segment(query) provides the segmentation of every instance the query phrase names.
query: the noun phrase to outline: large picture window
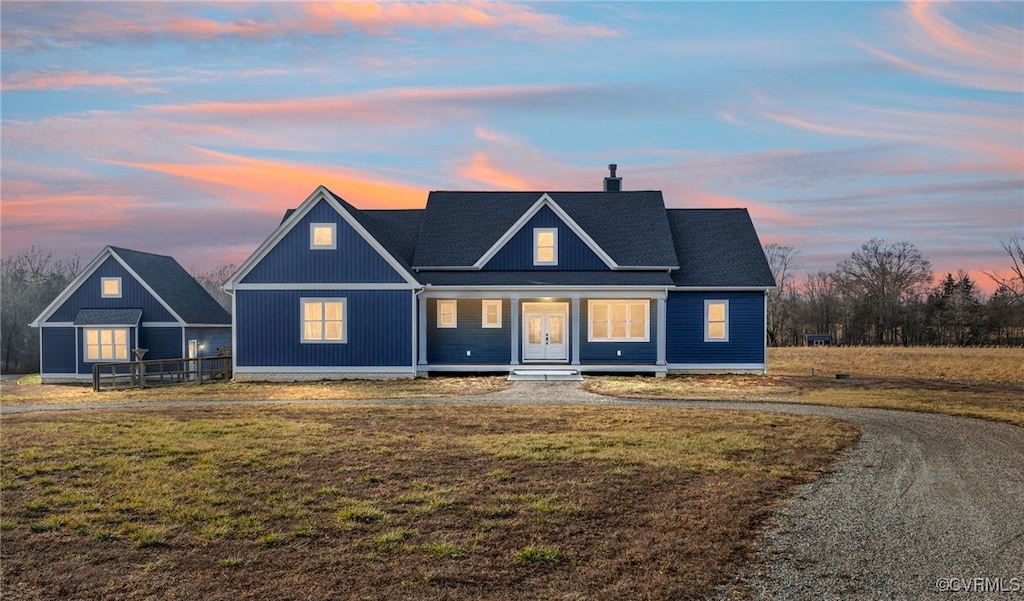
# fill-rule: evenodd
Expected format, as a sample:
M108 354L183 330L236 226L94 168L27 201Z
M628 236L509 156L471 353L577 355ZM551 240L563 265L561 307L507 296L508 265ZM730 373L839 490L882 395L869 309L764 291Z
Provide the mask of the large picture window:
M593 299L588 301L589 328L588 335L588 341L595 342L646 342L650 341L649 330L649 323L650 303L647 299L629 300L603 300Z
M91 362L104 361L129 361L129 328L83 328L85 361Z
M346 343L347 338L346 300L342 298L318 299L303 298L301 302L302 320L302 343Z
M704 338L705 342L728 342L729 338L729 329L728 325L729 305L729 300L705 300L705 334Z

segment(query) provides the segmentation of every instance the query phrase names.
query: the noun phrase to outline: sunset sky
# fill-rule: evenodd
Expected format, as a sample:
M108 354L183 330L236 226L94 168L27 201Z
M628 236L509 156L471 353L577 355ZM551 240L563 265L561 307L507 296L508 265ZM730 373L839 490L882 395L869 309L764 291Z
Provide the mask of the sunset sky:
M207 269L244 260L277 225L285 209L296 206L321 183L359 208L422 208L429 190L599 190L609 162L618 164L624 190L662 189L669 207L749 207L762 241L793 245L803 271L829 270L871 237L915 243L941 273L966 268L992 291L981 270L1004 270L1010 263L998 243L1024 231L1024 2L1005 3L511 3L56 3L2 2L2 253L6 257L34 244L88 261L107 244L171 255L184 265Z

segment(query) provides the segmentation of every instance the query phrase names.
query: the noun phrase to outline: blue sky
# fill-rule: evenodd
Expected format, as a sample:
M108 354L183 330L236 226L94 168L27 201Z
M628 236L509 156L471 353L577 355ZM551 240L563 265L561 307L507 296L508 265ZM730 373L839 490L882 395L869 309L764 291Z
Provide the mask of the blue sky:
M670 207L749 207L762 241L794 245L804 271L828 270L871 237L913 242L940 272L1000 270L1009 264L998 244L1024 228L1024 3L748 3L744 2L568 3L61 3L4 1L2 9L2 249L5 256L34 244L87 260L108 244L173 255L186 267L239 263L271 232L285 209L296 206L321 183L362 208L419 207L433 189L599 189L608 163L617 163L626 189L659 189Z

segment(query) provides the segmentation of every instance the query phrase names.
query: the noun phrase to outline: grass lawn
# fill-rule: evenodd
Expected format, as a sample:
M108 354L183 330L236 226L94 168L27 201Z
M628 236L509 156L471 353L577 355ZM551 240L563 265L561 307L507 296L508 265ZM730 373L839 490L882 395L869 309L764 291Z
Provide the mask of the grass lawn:
M814 478L858 435L851 425L819 418L673 409L580 407L350 406L290 406L164 408L2 416L0 559L4 599L278 599L700 599L748 558L762 521L794 485Z
M768 348L768 376L677 376L661 379L637 377L588 377L584 385L589 391L616 396L646 398L728 400L810 403L848 407L872 407L932 412L997 420L1024 426L1024 349L996 348L954 348L835 347L831 348ZM850 380L835 380L835 373L851 374Z

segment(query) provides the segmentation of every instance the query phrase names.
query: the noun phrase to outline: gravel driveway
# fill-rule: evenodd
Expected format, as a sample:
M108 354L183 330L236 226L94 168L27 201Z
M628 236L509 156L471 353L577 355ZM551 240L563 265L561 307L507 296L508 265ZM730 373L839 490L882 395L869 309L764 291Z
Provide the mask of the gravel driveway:
M859 425L864 433L858 445L836 464L834 472L805 487L779 511L763 537L760 560L715 599L723 600L830 600L1024 599L1024 428L969 418L873 409L848 409L798 404L624 400L584 393L577 383L521 382L504 391L458 399L387 401L394 403L534 404L551 403L731 409L779 412L839 418ZM46 407L8 406L0 409L4 413L38 410L116 408L183 404L139 402ZM196 405L236 403L201 402Z

